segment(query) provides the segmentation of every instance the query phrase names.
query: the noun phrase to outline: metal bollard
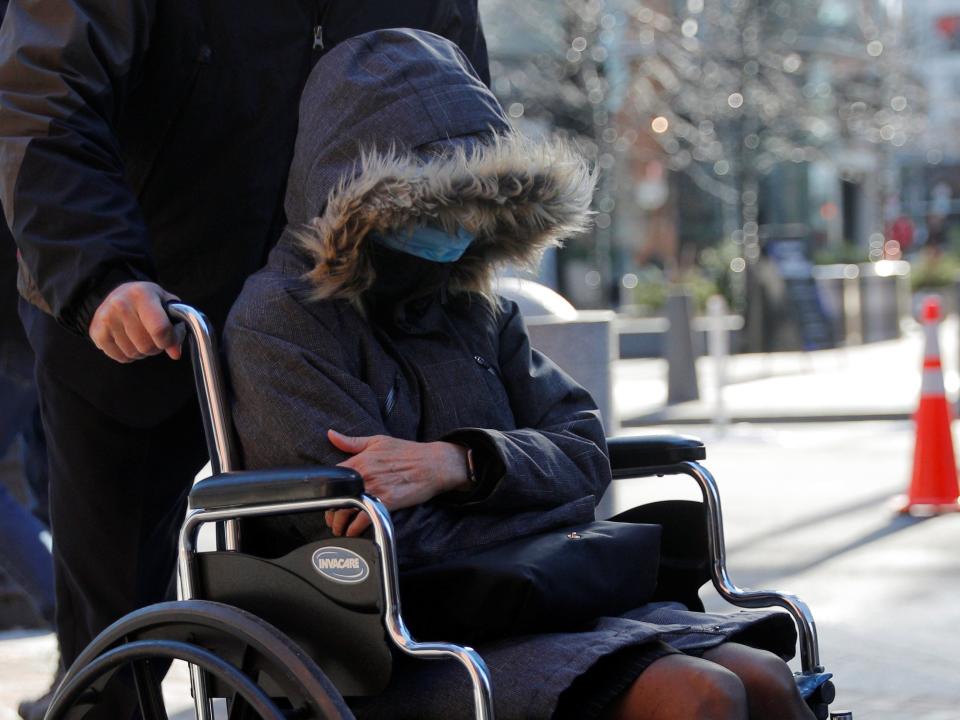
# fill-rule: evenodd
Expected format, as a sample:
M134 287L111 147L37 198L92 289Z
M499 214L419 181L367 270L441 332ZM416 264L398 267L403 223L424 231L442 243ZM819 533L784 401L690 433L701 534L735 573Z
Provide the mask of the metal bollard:
M843 268L843 279L842 302L843 312L844 342L846 346L863 344L863 325L861 303L861 295L858 265L848 264Z
M700 399L692 329L693 299L688 290L679 286L671 288L666 300L665 310L669 325L666 340L666 357L668 365L668 404L673 404Z
M725 429L729 421L724 400L724 391L726 383L726 365L729 354L729 333L726 324L726 302L722 296L714 295L707 300L707 311L709 323L707 336L709 352L713 362L715 399L713 418L713 424L720 432Z

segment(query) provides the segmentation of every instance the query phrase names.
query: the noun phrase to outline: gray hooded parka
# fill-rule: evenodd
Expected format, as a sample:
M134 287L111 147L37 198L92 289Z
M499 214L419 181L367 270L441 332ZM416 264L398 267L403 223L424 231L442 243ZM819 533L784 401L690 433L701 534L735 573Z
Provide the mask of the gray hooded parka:
M611 479L603 430L595 404L584 390L531 345L516 305L496 296L492 271L501 263L533 263L544 248L584 227L595 179L584 161L563 142L528 142L511 130L497 102L453 44L427 32L392 30L366 34L341 44L317 65L306 86L286 204L289 225L265 269L249 279L228 320L226 346L235 398L234 416L247 468L339 463L347 457L325 439L328 427L353 436L384 434L415 441L449 440L474 449L481 478L474 492L442 495L422 505L393 512L402 568L424 564L518 536L593 519L595 506ZM626 648L651 648L645 663L667 651L660 642L697 653L748 630L781 656L793 654L793 627L787 616L753 612L706 616L663 604L641 608L622 618L604 618L584 631L503 640L478 648L492 670L497 718L549 718L556 712L559 695L601 659ZM410 228L420 224L466 229L477 237L461 259L397 301L376 300L377 272L388 270L369 234ZM354 703L360 717L458 718L472 716L469 683L455 663L399 664L390 688L380 696ZM644 663L602 680L587 706L563 710L587 717L625 690ZM323 530L320 517L314 523L277 519L273 529L280 535L303 537Z

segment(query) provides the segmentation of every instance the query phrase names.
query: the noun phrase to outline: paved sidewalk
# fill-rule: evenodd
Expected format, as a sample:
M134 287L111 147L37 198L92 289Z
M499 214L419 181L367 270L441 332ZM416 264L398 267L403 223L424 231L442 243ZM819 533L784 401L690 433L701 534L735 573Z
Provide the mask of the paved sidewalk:
M839 349L789 353L734 355L727 360L727 383L722 395L726 413L732 422L788 422L873 419L909 419L917 406L923 349L922 328L912 324L901 339ZM614 402L622 427L670 424L711 423L717 412L717 395L713 360L707 356L696 360L700 400L667 406L667 363L661 359L620 360L614 364ZM948 396L955 397L960 383L958 376L958 332L956 318L950 318L941 325L940 339Z
M0 720L20 720L16 710L19 702L25 699L38 697L48 689L57 663L56 641L52 633L8 631L0 634ZM164 694L171 720L192 720L194 716L189 686L189 678L186 665L178 662L174 664L163 684Z
M57 659L55 638L49 633L11 631L0 634L0 720L15 720L19 718L16 711L18 703L24 699L39 696L49 687L55 671Z

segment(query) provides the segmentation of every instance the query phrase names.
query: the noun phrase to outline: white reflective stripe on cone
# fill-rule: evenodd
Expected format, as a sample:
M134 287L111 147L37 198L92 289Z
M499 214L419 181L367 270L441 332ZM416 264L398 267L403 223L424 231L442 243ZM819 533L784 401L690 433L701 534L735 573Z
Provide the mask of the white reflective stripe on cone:
M945 397L945 392L944 380L942 373L939 369L925 369L922 374L921 397L929 398L930 397Z
M939 358L940 354L939 341L938 335L939 325L935 323L924 325L925 345L925 349L924 354L925 358L930 358L934 357Z
M938 320L924 323L925 344L921 388L921 397L945 397L945 390L940 355L938 332L939 324Z

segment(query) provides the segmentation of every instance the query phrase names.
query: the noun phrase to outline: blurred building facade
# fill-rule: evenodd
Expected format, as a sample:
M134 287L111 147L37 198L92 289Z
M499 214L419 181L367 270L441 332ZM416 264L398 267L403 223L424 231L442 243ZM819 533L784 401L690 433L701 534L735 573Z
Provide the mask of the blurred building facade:
M899 197L891 199L887 217L904 217L915 230L916 241L931 246L952 246L955 251L960 250L960 240L955 229L960 211L960 70L960 0L925 0L911 4L908 16L908 31L916 51L916 68L925 85L929 99L926 130L915 146L901 153L900 160L902 191Z
M631 304L653 274L668 278L706 267L715 282L734 282L760 254L763 234L782 226L803 227L813 249L856 246L866 258L871 243L883 245L884 197L898 194L892 157L908 144L924 108L904 58L910 53L901 0L528 0L523 3L480 0L489 43L495 91L518 123L532 131L563 129L576 136L605 173L598 197L596 236L572 244L559 255L554 277L545 279L581 307Z

